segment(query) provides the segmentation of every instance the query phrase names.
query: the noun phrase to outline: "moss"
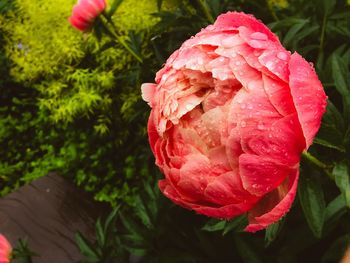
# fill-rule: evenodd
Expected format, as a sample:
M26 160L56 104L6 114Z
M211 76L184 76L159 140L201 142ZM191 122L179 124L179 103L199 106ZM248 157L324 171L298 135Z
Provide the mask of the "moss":
M288 1L286 0L268 0L268 4L270 8L276 8L283 9L288 7L289 5Z

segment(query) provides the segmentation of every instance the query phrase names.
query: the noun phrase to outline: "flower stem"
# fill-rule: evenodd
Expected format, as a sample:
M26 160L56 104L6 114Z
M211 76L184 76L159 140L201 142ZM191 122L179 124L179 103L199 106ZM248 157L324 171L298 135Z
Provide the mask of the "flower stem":
M143 63L143 59L126 43L125 39L124 39L116 33L114 26L113 29L108 24L108 22L106 22L107 18L108 17L103 17L106 19L101 21L102 23L102 24L109 34L110 35L114 37L116 41L120 43L129 53L141 63ZM101 15L105 16L104 14Z
M307 161L320 169L332 180L334 180L334 176L331 172L332 166L326 164L321 161L314 156L309 153L305 151L302 154L303 159Z
M214 23L214 19L210 11L206 2L204 1L206 0L197 0L197 1L205 15L207 19L211 24Z

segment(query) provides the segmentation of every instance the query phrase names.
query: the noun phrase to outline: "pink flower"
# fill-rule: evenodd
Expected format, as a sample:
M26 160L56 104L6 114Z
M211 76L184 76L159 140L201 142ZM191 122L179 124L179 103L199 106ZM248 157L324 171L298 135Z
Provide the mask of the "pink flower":
M247 213L249 222L246 231L253 232L260 230L277 221L289 210L296 194L301 153L311 145L314 137L318 130L326 105L326 96L319 80L312 66L297 53L292 54L284 49L276 36L263 24L252 16L242 13L230 12L219 16L214 25L210 25L186 42L170 56L165 65L156 75L156 84L147 83L142 85L142 97L152 108L148 124L149 141L159 167L166 177L158 183L161 191L174 202L184 207L211 217L227 219Z
M85 31L89 29L96 18L96 17L100 15L106 7L106 1L104 0L78 0L78 2L73 8L72 14L69 20L72 26L76 28L81 31Z
M4 236L0 234L0 263L9 263L10 261L10 256L12 249L11 245L10 244Z

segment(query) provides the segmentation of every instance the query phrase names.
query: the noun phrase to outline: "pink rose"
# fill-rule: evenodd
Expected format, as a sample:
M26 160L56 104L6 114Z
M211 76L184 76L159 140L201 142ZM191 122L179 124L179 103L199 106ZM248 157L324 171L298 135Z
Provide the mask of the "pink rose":
M72 14L69 20L72 26L76 28L81 31L85 31L89 29L96 18L96 17L100 15L106 7L106 1L104 0L78 0L78 2L73 8Z
M0 263L9 263L10 261L10 256L12 249L11 245L10 244L4 236L0 234Z
M297 53L292 54L284 49L279 40L266 26L252 16L243 13L229 12L218 17L214 25L210 25L186 42L170 56L165 65L156 75L156 84L142 84L142 97L152 108L148 124L149 141L159 167L166 177L158 183L161 191L174 202L184 207L208 216L227 219L247 213L249 222L246 231L253 232L260 230L277 221L289 210L296 194L301 153L311 145L314 137L318 130L326 105L326 96L319 80L312 66Z

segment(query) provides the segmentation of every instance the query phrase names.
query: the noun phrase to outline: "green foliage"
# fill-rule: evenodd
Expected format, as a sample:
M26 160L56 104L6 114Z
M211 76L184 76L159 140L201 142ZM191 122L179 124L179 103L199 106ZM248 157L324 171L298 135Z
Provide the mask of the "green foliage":
M17 262L24 263L32 263L32 258L35 257L39 256L39 255L29 249L28 243L26 239L23 240L19 238L17 246L14 248L13 249L11 256L12 259L16 259Z
M317 175L313 176L310 176L306 178L303 175L300 180L300 184L298 188L298 194L303 211L307 221L313 233L316 237L321 238L325 215L325 203L323 191L322 187L319 181L316 177Z
M22 184L31 181L52 171L57 171L66 176L73 177L76 182L87 190L95 193L96 199L114 204L119 198L130 203L130 196L138 186L131 182L149 173L147 162L150 158L145 130L146 118L146 106L140 100L140 86L145 70L119 43L113 42L107 37L96 38L93 34L82 34L71 27L67 20L76 1L25 1L12 1L0 15L1 40L1 69L8 78L1 81L2 97L0 108L0 141L8 148L0 154L0 172L1 194L5 194ZM135 1L125 0L118 7L113 19L122 38L146 57L151 55L147 43L150 36L149 29L158 20L150 14L158 10L156 1ZM171 4L164 6L169 9Z

